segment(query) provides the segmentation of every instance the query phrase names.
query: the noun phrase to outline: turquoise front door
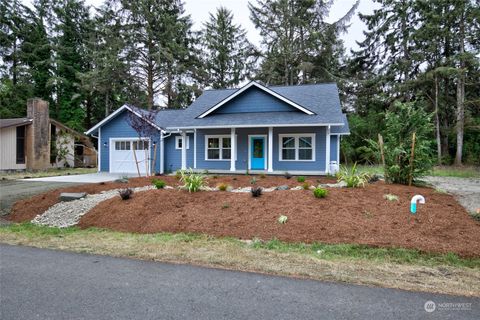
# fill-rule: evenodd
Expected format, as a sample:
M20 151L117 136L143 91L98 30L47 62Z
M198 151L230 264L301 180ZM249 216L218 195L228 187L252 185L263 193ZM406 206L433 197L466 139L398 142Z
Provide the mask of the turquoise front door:
M250 157L251 169L254 170L264 170L265 168L265 138L263 137L251 137L250 146L251 150L250 151Z

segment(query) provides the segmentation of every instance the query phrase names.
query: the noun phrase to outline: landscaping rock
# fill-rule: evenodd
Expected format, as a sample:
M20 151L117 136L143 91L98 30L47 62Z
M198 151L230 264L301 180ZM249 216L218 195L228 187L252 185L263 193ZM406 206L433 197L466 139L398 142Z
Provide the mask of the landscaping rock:
M275 188L277 187L272 187L268 188L263 188L262 191L265 192L271 192L277 189Z
M231 192L243 193L247 193L251 191L251 187L245 187L243 188L233 189Z
M347 186L346 182L342 181L340 182L339 182L332 184L319 184L318 187L322 187L322 188L326 187L337 188L343 188Z
M298 186L291 188L291 190L303 190L303 187L299 186Z
M117 196L120 189L113 189L97 194L87 195L83 198L75 200L60 202L47 209L44 213L35 217L31 222L35 224L63 228L77 225L80 218L101 202ZM134 192L146 191L155 188L152 186L133 188Z
M129 182L127 178L120 178L118 179L117 179L113 182L120 183L127 183Z
M86 197L87 193L83 192L79 193L61 193L59 197L59 200L65 202L77 200L79 200Z
M283 185L276 187L276 190L287 190L289 189L288 185Z

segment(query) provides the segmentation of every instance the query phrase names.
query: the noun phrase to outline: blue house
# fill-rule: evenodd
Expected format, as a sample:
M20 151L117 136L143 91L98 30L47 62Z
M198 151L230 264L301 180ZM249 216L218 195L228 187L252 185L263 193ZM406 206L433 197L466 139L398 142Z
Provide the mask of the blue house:
M154 117L144 117L148 111L125 105L100 122L85 133L98 138L98 155L99 171L117 173L137 173L136 162L140 163L139 168L142 173L149 172L169 173L181 169L191 168L198 171L206 171L218 173L255 173L282 174L288 172L294 174L329 174L339 161L339 155L341 136L349 134L348 122L341 110L338 89L335 83L292 86L274 86L268 87L253 81L238 89L207 90L187 109L158 111ZM130 125L128 119L133 116L141 118L149 123L155 134L145 137L140 136Z

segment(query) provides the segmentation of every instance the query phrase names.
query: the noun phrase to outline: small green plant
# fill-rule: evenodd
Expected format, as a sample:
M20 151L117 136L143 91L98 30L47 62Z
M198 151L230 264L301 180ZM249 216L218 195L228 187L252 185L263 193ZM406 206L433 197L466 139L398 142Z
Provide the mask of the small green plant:
M284 173L284 176L287 180L292 178L292 176L288 171Z
M280 215L278 219L277 218L278 223L283 224L284 224L288 221L288 217L284 215Z
M204 186L205 182L205 176L201 174L197 173L195 173L192 169L188 169L190 170L181 171L181 176L180 181L184 183L183 187L189 191L190 192L196 192L200 190L200 188Z
M222 209L227 209L231 206L230 205L229 203L225 203L222 205Z
M183 175L184 170L177 170L175 173L175 177L178 181L179 180L182 178L182 173Z
M158 179L153 179L152 181L153 187L154 185L156 189L161 189L165 188L166 184L166 182L162 180Z
M126 200L130 199L133 193L134 193L132 189L128 188L126 189L119 190L119 194L122 200Z
M328 190L321 188L315 188L313 191L314 196L317 198L325 198L328 194Z
M266 178L266 174L262 173L261 175L260 173L260 177L261 179L265 179Z
M252 197L260 197L262 193L262 188L260 187L255 186L251 188L251 191Z
M341 166L340 170L337 174L337 180L340 182L346 182L347 187L351 188L360 187L364 187L370 178L370 174L363 172L359 173L357 169L357 162L350 168L343 166Z
M213 175L212 177L213 179L217 179L219 177L217 175Z
M249 176L250 174L248 168L245 173L245 175Z
M216 187L221 191L225 191L227 190L229 186L227 184L223 183L220 184Z
M310 188L310 183L306 182L305 181L302 185L302 188L305 190L309 190Z
M250 181L250 184L255 185L256 185L257 181L255 177L252 177Z
M302 183L304 183L306 179L304 176L298 176L297 178L297 182Z
M363 213L364 217L368 219L370 219L374 217L374 214L367 210L364 210Z
M385 199L389 201L397 201L399 200L398 196L397 196L393 194L385 194L384 196L384 200Z

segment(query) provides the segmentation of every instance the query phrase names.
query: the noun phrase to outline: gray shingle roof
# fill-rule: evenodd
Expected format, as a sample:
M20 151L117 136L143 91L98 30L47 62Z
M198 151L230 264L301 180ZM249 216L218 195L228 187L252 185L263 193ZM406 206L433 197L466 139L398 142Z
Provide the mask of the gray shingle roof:
M219 127L259 125L282 125L345 124L346 118L342 115L337 85L334 83L292 86L273 86L268 88L280 95L314 112L314 115L308 115L301 111L285 112L253 113L219 114L211 114L201 119L196 117L208 110L221 101L237 91L237 89L207 90L199 97L187 109L179 110L162 111L158 113L156 122L160 127L169 129L199 127Z
M350 134L349 125L346 114L344 114L342 115L344 120L343 121L344 125L342 126L333 126L331 129L331 133L338 134Z

